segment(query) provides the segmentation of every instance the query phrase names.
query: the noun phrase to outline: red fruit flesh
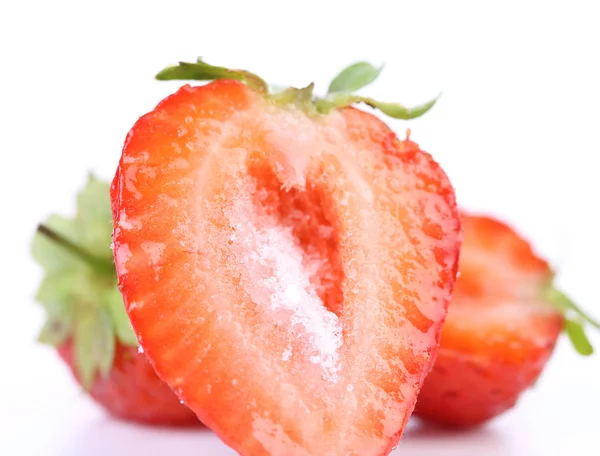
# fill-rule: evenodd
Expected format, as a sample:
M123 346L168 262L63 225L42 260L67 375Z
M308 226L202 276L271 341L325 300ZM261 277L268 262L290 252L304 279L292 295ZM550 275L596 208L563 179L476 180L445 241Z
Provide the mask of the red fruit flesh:
M152 367L144 355L139 353L136 347L117 346L112 370L107 378L97 378L89 391L91 397L112 415L120 419L154 425L183 426L200 424L195 414L185 406L181 404L178 398L168 386L158 378ZM73 374L77 379L77 375L73 361L73 344L69 342L59 347L58 351L61 357L71 368Z
M542 289L553 274L547 263L535 255L530 245L509 227L493 219L464 214L463 219L464 241L461 249L460 272L444 328L437 360L420 393L415 414L428 420L451 426L471 426L478 425L513 407L522 393L535 382L552 353L563 324L561 313L542 300Z
M385 455L395 446L413 409L422 380L431 366L456 273L459 240L459 222L452 188L441 169L411 141L400 142L388 128L371 115L350 108L311 120L301 111L273 106L239 82L219 81L203 87L183 87L136 123L127 139L111 192L115 219L114 250L118 275L130 319L155 370L218 436L242 455Z

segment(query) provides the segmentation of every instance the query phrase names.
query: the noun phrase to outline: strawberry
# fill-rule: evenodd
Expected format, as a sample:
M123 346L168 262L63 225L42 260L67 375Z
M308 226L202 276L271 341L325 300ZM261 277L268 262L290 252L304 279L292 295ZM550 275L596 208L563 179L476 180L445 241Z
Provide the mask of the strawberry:
M363 102L397 118L411 118L426 112L433 103L414 109L351 94L373 80L380 71L366 63L353 64L335 79L326 98L315 99L312 86L270 92L265 82L253 73L211 66L200 60L164 70L157 79L190 79L214 81L204 86L184 86L137 121L127 136L111 190L114 221L114 253L119 282L129 316L140 343L161 378L226 443L242 455L353 455L368 456L388 454L398 441L415 404L418 391L433 362L456 273L460 226L453 189L440 167L412 141L400 141L380 119L349 105Z
M478 425L512 408L525 390L533 385L551 356L560 333L564 328L579 352L585 355L591 354L592 348L583 331L582 324L587 321L599 327L595 322L552 285L554 274L547 262L535 254L529 243L510 227L499 221L483 216L463 214L464 239L460 256L460 274L456 284L452 301L442 333L442 340L437 360L420 393L415 415L444 425L462 427Z
M180 425L198 423L196 416L182 404L169 387L160 380L143 354L138 351L138 343L127 317L117 285L115 269L110 248L112 223L108 185L90 175L86 188L77 197L78 212L74 220L55 215L40 225L32 243L32 255L47 273L37 293L37 300L43 305L47 315L47 321L40 335L40 341L56 347L61 357L70 367L75 377L92 398L114 416L124 419L152 424L175 424Z

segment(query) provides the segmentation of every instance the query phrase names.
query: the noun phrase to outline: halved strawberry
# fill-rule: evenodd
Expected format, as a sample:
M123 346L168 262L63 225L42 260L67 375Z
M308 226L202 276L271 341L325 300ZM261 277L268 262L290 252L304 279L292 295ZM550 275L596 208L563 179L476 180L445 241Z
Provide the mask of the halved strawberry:
M415 415L449 426L471 426L480 424L513 407L523 392L534 384L551 355L560 332L565 328L580 353L591 354L591 347L583 332L581 325L584 319L593 322L564 295L552 286L553 273L547 262L536 255L527 241L508 226L497 220L488 217L463 214L464 240L460 256L460 272L444 328L438 358L419 395Z
M379 71L362 62L342 72L325 99L314 99L311 86L269 94L265 82L250 73L209 66L201 61L164 70L158 78L218 80L202 87L183 87L138 121L128 135L111 191L114 217L114 253L121 288L133 327L156 371L218 436L242 455L385 455L396 445L415 404L417 392L435 357L440 331L455 278L460 237L453 189L439 166L412 141L399 141L393 132L373 115L346 106L359 101L381 107L385 112L405 119L426 111L433 103L413 111L396 104L385 104L347 93L370 82Z
M109 185L90 176L87 186L78 196L78 212L74 220L55 215L40 226L32 244L32 254L47 273L38 291L37 299L45 308L48 319L40 335L40 341L54 346L88 394L114 416L143 423L177 425L198 423L196 416L182 404L169 387L159 379L143 354L138 351L138 344L124 309L122 298L117 288L116 274L111 252L111 218Z

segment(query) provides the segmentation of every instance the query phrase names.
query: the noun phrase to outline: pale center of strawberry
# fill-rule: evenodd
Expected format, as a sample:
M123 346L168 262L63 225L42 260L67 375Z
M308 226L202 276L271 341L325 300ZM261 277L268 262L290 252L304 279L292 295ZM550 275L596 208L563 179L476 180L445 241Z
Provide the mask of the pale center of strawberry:
M283 189L268 167L262 166L253 170L227 213L233 231L229 240L236 260L240 265L240 286L256 306L275 326L286 329L288 342L281 354L281 360L301 363L307 360L310 364L320 367L324 379L334 383L338 383L340 366L338 352L342 344L342 325L333 309L340 308L341 293L339 289L340 275L334 260L337 244L333 236L334 230L326 220L314 190Z

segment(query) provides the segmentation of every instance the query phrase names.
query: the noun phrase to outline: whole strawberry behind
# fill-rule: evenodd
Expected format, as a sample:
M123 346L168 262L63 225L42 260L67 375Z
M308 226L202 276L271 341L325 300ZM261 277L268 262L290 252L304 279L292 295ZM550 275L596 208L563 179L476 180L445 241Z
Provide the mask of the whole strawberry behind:
M54 346L85 391L110 414L121 419L156 425L187 425L200 424L194 413L182 404L169 387L158 378L144 354L138 350L138 343L123 306L122 297L117 288L116 274L111 249L112 220L109 195L109 185L90 175L86 187L77 195L77 213L74 219L53 215L40 225L32 243L32 255L46 273L35 298L46 310L47 320L39 336L40 342Z
M487 216L462 213L462 222L464 235L459 264L459 274L444 327L437 359L419 394L415 415L432 422L452 427L468 427L482 424L514 407L527 389L533 386L550 359L560 334L564 331L579 354L587 356L594 352L584 330L585 324L600 329L600 324L585 313L554 285L554 273L548 263L535 252L527 240L507 224Z

